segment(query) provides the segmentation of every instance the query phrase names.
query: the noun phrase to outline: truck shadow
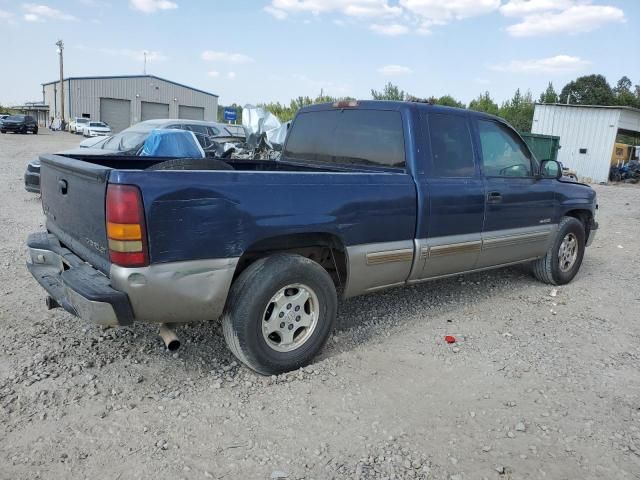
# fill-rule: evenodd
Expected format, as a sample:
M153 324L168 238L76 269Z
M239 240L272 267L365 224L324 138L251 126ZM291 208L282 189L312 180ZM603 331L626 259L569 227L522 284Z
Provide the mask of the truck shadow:
M316 359L315 363L380 339L382 334L419 320L430 321L431 316L445 317L443 321L464 321L464 311L470 307L490 298L522 295L527 286L542 285L534 279L525 265L432 281L412 286L393 289L340 301L335 329L326 346ZM229 364L236 360L226 347L220 323L203 322L179 327L178 332L185 348L181 348L180 356L188 365L190 357L195 361Z

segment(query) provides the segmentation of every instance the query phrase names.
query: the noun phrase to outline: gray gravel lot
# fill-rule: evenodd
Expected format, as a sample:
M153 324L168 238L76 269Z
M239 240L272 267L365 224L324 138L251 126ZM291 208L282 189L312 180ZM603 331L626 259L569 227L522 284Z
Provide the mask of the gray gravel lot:
M24 267L26 235L44 227L39 198L24 191L22 176L27 162L37 154L76 146L81 138L64 133L45 132L39 136L0 135L0 479L209 479L320 479L419 478L452 479L640 479L640 297L638 241L640 237L640 188L633 186L598 186L601 228L577 278L552 296L552 288L535 281L523 267L467 276L353 299L339 304L339 327L316 363L306 369L275 377L260 377L237 364L225 346L219 323L201 323L179 329L184 346L177 355L165 352L153 326L106 330L88 325L62 311L45 311L43 292ZM457 345L444 344L445 334L457 335Z

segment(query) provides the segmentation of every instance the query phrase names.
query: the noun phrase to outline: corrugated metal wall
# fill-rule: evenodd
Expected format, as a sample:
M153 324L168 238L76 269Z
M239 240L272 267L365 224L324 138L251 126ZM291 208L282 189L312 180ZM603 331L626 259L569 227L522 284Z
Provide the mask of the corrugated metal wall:
M576 170L581 179L594 182L604 182L608 181L609 168L611 156L617 133L620 116L620 110L614 109L551 105L536 105L534 115L532 133L559 136L561 148L558 155L558 160L571 169ZM581 149L586 149L586 153L580 153Z
M124 99L131 101L131 124L141 122L141 101L169 104L169 118L178 118L180 105L204 108L204 120L209 121L217 121L217 97L152 77L144 77L122 78L113 78L72 79L65 81L65 103L67 107L65 113L67 119L85 114L89 114L93 119L100 119L100 98ZM45 101L50 107L50 112L59 112L60 93L58 84L44 85ZM54 97L54 88L57 93Z
M50 117L60 117L61 113L61 96L60 81L52 84L43 85L44 96L43 100L45 104L49 106L49 113ZM70 114L69 84L69 80L64 81L65 103L65 116L68 120L70 117L69 112ZM51 122L49 121L47 125Z

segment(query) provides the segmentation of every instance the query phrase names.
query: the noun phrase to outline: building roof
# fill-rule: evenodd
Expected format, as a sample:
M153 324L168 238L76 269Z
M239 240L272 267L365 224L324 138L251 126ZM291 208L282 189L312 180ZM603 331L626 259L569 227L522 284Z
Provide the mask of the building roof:
M572 108L583 108L604 109L608 109L625 110L640 114L640 109L635 108L627 106L591 105L572 104L558 103L542 103L536 102L535 106L536 105L547 106L552 106Z
M153 75L122 75L118 76L96 76L74 77L70 77L64 78L64 81L75 80L92 80L99 79L97 80L110 79L126 79L149 78L163 81L169 83L201 93L212 96L218 98L219 96L215 94L208 92L176 82L160 77ZM61 82L57 80L51 82L43 83L42 86L50 85Z

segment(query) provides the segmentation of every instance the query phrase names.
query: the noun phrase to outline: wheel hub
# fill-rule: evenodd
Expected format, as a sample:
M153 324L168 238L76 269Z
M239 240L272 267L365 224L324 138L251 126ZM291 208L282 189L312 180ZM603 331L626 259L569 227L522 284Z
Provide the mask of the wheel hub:
M292 351L300 347L309 339L316 327L319 315L319 305L317 296L311 288L302 284L291 284L280 289L270 300L265 310L262 325L262 331L264 339L269 347L279 352L287 352Z
M559 249L558 255L559 267L562 272L568 272L575 264L578 254L578 244L577 237L572 233L568 233L563 239Z

